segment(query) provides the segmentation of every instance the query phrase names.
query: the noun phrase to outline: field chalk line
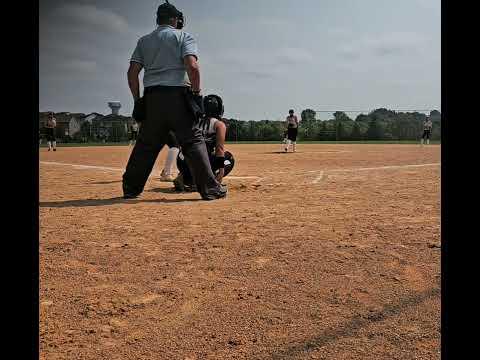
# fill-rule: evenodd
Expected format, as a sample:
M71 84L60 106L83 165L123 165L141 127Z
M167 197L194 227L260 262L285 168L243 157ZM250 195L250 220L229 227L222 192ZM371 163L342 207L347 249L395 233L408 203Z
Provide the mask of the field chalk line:
M438 166L442 163L432 163L428 164L420 164L400 165L396 165L376 167L342 169L322 170L318 170L308 171L308 173L314 173L321 172L311 183L316 184L323 180L325 176L325 172L331 173L348 172L366 171L373 170L380 170L395 169L408 168L423 167ZM101 166L87 165L66 163L58 162L44 161L40 161L40 164L50 165L69 166L79 169L92 169L108 171L113 171L117 172L124 171L124 168L117 168ZM229 179L257 179L256 183L262 181L264 178L256 176L228 176ZM159 174L154 174L154 176L159 176Z
M100 170L117 171L122 171L125 169L100 166L87 165L77 164L64 163L58 162L54 162L40 161L41 164L52 165L69 166L80 169L96 169Z
M374 167L362 168L340 169L336 169L330 170L327 172L349 172L364 171L375 170L394 169L407 168L422 167L437 166L442 165L439 163L432 163L428 164L422 164L400 165L396 165L388 166Z
M330 172L348 172L363 171L374 170L393 169L402 168L419 167L438 166L442 164L440 163L430 163L428 164L415 164L399 165L383 166L377 167L359 168L337 169L326 170L327 171ZM311 170L306 172L307 173L315 173L320 172L325 170L315 170Z
M76 164L57 162L44 161L40 161L40 164L51 165L68 166L79 169L91 169L102 170L120 172L122 172L126 169L122 168L117 168L100 166L88 165ZM257 179L261 180L263 178L256 176L228 176L228 179ZM161 174L152 174L155 176L159 176Z
M359 168L343 169L339 169L327 170L328 173L351 172L377 170L397 169L406 168L425 167L438 166L442 163L431 163L429 164L421 164L399 165L385 166L377 167ZM309 173L318 172L320 171L320 174L310 183L316 184L324 178L325 174L325 170L315 170L313 171L309 171Z
M316 184L322 180L324 176L324 171L321 171L318 177L313 180L312 183L312 184Z

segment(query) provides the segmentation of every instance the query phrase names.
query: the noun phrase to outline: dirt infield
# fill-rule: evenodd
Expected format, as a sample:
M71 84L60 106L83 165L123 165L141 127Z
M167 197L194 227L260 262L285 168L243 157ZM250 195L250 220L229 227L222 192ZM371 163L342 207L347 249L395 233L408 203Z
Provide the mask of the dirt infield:
M171 184L157 181L166 154L163 150L142 196L133 200L121 200L121 176L131 147L92 147L60 148L56 153L40 149L40 343L41 359L342 359L440 359L440 145L299 145L297 153L281 154L279 145L228 145L236 158L236 167L225 181L230 188L227 199L210 202L201 201L198 194L172 193Z

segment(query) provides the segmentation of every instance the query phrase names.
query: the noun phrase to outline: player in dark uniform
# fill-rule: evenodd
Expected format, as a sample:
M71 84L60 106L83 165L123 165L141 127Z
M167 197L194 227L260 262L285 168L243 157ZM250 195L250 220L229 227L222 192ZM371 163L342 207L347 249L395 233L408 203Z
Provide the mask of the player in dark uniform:
M131 126L130 129L130 145L134 145L137 139L139 129L139 125L138 122L134 121Z
M234 166L235 160L232 154L224 149L224 145L226 134L226 125L220 120L224 112L223 100L217 95L209 95L204 98L204 105L205 115L201 122L201 125L205 140L212 170L216 177L217 181L222 182L223 178L231 172ZM190 170L184 159L181 150L177 158L177 166L180 173L174 181L174 186L177 191L195 191L195 183Z
M53 114L53 112L50 112L45 126L45 130L48 147L48 151L52 150L53 147L53 151L56 151L56 138L55 134L56 126L56 120Z
M429 144L432 130L432 126L433 126L432 122L428 116L427 116L423 124L424 129L421 140L421 145L423 146L425 139L427 145Z
M293 152L297 151L296 150L296 142L297 138L299 121L296 115L294 115L294 111L295 110L291 109L289 111L289 115L286 119L287 129L287 139L284 150L287 153L291 143L293 148Z

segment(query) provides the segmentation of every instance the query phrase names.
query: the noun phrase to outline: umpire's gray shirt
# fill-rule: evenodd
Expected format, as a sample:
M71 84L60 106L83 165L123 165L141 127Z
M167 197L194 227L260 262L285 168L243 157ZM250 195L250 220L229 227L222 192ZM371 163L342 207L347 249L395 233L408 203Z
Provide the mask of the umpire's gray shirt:
M183 31L176 29L169 25L161 25L151 33L140 38L130 60L142 64L144 68L143 86L147 87L159 85L168 86L189 86L190 84L183 60L185 56L190 55L198 56L197 44L191 35Z

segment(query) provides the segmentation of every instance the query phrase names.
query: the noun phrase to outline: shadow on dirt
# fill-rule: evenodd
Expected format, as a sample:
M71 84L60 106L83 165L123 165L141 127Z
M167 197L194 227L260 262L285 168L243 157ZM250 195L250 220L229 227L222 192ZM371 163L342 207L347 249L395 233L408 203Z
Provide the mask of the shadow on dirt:
M157 188L146 190L144 191L147 192L161 193L170 194L179 193L181 192L177 192L174 187L170 187L172 188Z
M377 311L356 315L347 322L339 325L335 328L329 329L315 337L308 339L303 343L291 346L285 349L273 352L269 358L274 359L288 359L295 358L300 355L305 355L309 352L316 350L328 344L336 341L342 338L355 336L361 329L371 325L385 320L401 313L408 308L416 306L429 299L440 295L440 289L434 288L423 292L414 294L400 299L396 302L384 305L383 308Z
M116 180L114 181L106 181L92 182L89 184L100 185L104 185L118 183L122 183L122 180Z
M163 199L165 198L157 199L123 199L123 197L114 197L116 198L102 199L86 199L72 200L60 201L44 202L40 202L39 206L42 207L60 208L71 207L88 207L105 206L119 204L126 204L151 203L168 204L175 203L190 202L203 201L200 198L196 199Z
M273 151L269 152L264 152L259 154L291 154L294 152L290 151L288 152L282 151ZM295 151L296 154L301 153L297 151L296 153Z

